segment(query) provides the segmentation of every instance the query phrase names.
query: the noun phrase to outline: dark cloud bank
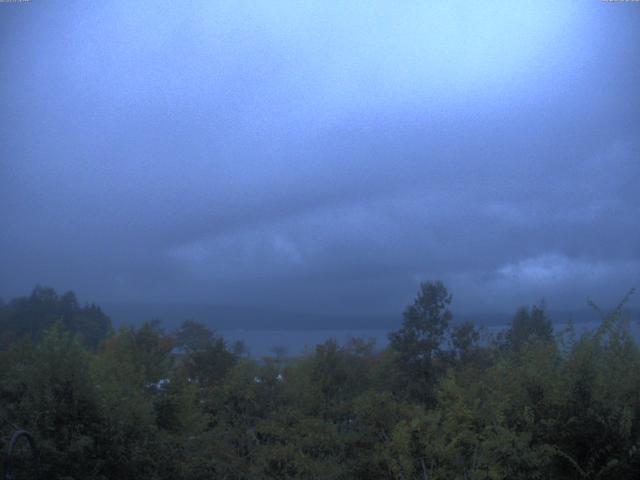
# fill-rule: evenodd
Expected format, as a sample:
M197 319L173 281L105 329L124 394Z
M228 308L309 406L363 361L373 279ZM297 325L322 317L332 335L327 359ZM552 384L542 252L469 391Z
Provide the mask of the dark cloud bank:
M0 5L0 219L0 294L4 299L26 294L37 283L76 291L81 298L110 305L113 312L178 309L203 317L214 312L264 327L276 321L272 312L301 312L297 320L287 313L288 323L323 324L329 316L359 325L369 318L378 326L397 316L424 279L441 279L452 289L456 310L464 314L506 312L544 298L553 310L582 309L588 296L608 306L640 283L640 6L635 4L540 2L517 6L507 3L388 3L266 2L261 6L221 2L110 2L99 6L67 1Z

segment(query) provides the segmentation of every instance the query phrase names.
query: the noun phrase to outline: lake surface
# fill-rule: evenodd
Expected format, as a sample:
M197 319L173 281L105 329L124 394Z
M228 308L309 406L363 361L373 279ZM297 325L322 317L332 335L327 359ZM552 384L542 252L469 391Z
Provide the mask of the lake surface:
M388 344L388 334L390 330L380 329L350 329L286 330L229 329L219 331L230 345L237 340L243 341L248 348L251 356L258 358L264 356L273 355L273 347L285 347L289 355L295 356L303 354L307 351L313 351L316 345L320 344L331 338L335 338L340 345L344 345L352 338L373 338L378 348L385 348ZM573 324L577 338L584 332L595 330L601 322L582 322ZM506 325L483 327L483 340L488 340L506 328ZM640 322L634 320L630 326L635 339L640 341ZM566 324L554 324L556 334L566 327Z

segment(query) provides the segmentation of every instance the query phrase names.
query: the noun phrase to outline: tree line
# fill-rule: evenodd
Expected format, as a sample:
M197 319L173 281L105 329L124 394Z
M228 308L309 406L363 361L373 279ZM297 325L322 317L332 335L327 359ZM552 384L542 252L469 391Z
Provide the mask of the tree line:
M640 354L624 313L624 302L603 317L600 327L578 337L570 326L557 333L542 306L518 309L506 331L487 340L473 323L456 323L449 308L453 299L442 282L422 283L414 302L405 309L400 327L389 334L389 346L379 350L371 340L356 338L342 346L331 338L300 357L290 358L283 352L260 359L250 358L240 343L232 346L200 322L187 321L175 332L165 332L158 321L114 331L107 316L95 305L80 307L73 294L57 295L54 290L37 287L30 296L0 305L0 431L3 450L12 431L19 427L31 431L40 450L40 478L73 479L479 479L640 479ZM36 475L25 470L22 478Z

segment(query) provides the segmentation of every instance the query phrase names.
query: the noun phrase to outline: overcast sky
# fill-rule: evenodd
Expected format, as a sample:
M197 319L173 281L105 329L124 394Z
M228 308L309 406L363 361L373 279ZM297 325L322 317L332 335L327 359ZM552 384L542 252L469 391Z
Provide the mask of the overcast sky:
M608 306L640 281L640 3L574 2L353 1L101 2L34 0L0 4L0 294L5 300L28 292L38 283L76 291L82 301L192 301L325 313L397 312L412 300L421 280L442 279L450 289L460 311L504 311L545 298L553 309L584 307L587 296Z

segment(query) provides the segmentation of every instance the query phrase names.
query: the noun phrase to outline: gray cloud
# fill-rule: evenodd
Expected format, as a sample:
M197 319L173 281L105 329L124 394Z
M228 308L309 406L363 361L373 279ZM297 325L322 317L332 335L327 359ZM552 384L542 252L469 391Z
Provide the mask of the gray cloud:
M640 281L640 193L640 66L635 45L640 41L640 8L602 4L574 6L559 2L533 3L518 11L502 4L421 4L353 3L348 9L323 2L270 3L260 6L225 3L119 2L91 9L79 2L2 6L0 17L1 46L0 97L5 114L0 120L0 213L4 227L0 240L0 294L5 297L26 293L36 282L74 290L88 300L203 301L339 313L396 312L411 299L419 281L438 277L449 283L462 310L504 311L545 297L557 308L581 306L588 295L610 303Z

